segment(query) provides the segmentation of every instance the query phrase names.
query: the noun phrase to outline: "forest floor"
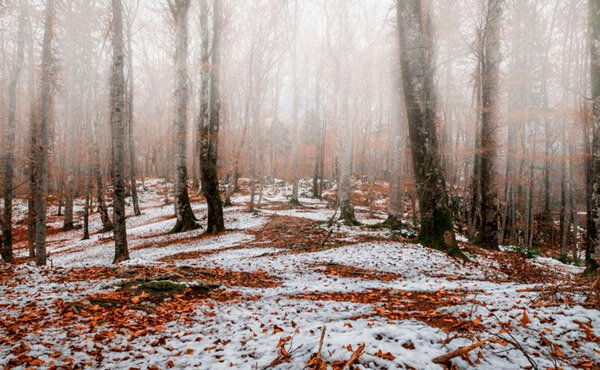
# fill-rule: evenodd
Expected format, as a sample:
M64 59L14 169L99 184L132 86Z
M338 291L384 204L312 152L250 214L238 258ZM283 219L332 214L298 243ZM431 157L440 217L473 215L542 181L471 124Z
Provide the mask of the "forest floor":
M365 206L357 206L357 216L362 226L350 227L327 222L336 212L324 201L309 199L308 181L302 183L301 207L292 207L287 198L289 186L267 186L259 210L247 212L248 195L234 197L234 206L226 208L226 233L208 237L200 230L169 236L168 232L174 224L173 205L164 202L167 185L155 179L140 189L142 216L127 218L131 260L118 266L112 266L113 248L111 233L97 233L101 226L97 214L92 215L90 227L94 232L90 240L81 241L81 230L62 231L61 217L51 216L48 241L49 266L38 269L26 256L24 204L17 203L17 254L20 262L14 266L0 265L0 367L74 367L159 369L168 368L323 368L325 362L330 367L434 369L446 367L494 369L509 368L600 368L600 314L597 294L590 291L593 280L578 277L582 269L545 257L529 259L519 253L507 251L490 252L461 241L471 262L458 261L441 252L421 246L410 240L410 230L395 232L372 226L385 220L385 201L379 200L373 216ZM201 198L193 197L193 207L202 224L207 208ZM449 360L433 360L456 349L460 352ZM365 197L359 186L355 198Z

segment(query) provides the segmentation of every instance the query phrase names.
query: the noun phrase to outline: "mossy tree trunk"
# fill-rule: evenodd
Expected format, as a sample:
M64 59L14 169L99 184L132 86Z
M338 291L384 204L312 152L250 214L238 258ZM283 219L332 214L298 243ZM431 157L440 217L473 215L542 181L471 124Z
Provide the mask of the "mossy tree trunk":
M349 80L346 50L348 46L347 40L348 36L348 5L347 0L342 0L340 6L340 48L338 85L338 99L339 115L338 124L339 176L337 194L337 198L340 209L340 217L347 225L355 225L358 223L355 217L354 208L352 204L350 194L351 186L352 164L352 141L349 114L348 86Z
M482 246L492 249L498 249L498 243L499 207L497 173L497 153L498 149L497 138L500 105L499 88L500 67L501 59L501 30L503 14L504 0L488 0L487 7L486 22L483 34L484 52L481 56L482 62L481 117L481 184L481 221L479 235Z
M593 222L593 231L600 230L600 0L589 0L590 45L591 58L590 62L591 72L592 106L593 117L592 128L592 142L589 175L590 186L588 190L591 192L590 199L591 207L591 212L588 216ZM589 267L596 268L597 264L595 261L595 248L599 243L597 232L593 236L586 247L586 262Z
M456 246L451 213L448 207L448 198L442 166L436 129L436 99L434 89L434 69L430 17L426 0L397 0L399 43L404 99L406 108L414 171L416 179L420 210L421 227L420 234L421 240L428 244L449 249Z
M170 233L190 231L199 227L191 207L188 190L187 159L187 132L186 128L189 93L188 82L189 78L187 65L188 49L188 16L190 5L190 0L169 0L169 7L175 24L176 38L175 66L176 72L175 110L174 131L175 173L175 199L176 223Z
M217 166L218 152L218 141L220 118L220 88L219 84L221 41L221 0L213 0L213 24L212 47L210 46L208 22L208 0L202 0L201 19L202 53L202 69L200 138L201 148L201 176L202 190L207 202L208 209L206 233L212 234L224 231L223 206L219 190L219 182ZM212 56L209 54L212 48Z

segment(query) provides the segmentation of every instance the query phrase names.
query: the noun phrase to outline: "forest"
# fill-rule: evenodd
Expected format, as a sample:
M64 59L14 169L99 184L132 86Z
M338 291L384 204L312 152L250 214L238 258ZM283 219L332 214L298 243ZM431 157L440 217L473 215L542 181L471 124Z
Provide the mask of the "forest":
M0 0L0 367L7 369L188 369L600 369L600 0Z

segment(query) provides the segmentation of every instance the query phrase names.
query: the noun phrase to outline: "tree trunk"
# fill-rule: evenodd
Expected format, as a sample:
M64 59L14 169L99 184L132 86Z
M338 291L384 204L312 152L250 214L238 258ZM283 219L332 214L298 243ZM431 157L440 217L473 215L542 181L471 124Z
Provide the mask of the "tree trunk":
M355 215L350 195L351 186L352 164L352 142L349 115L348 84L350 80L349 78L346 57L346 53L348 33L348 5L347 0L341 0L340 11L340 37L339 80L338 102L339 110L338 130L339 166L339 177L337 193L338 200L338 204L340 208L340 217L347 225L354 225L358 224Z
M202 19L201 24L202 46L202 71L203 75L202 83L200 139L201 145L201 174L202 190L207 202L208 209L206 233L213 234L224 231L223 208L219 188L219 181L217 168L218 150L218 139L220 119L220 82L221 14L221 0L213 0L213 14L212 57L209 69L209 55L211 48L209 43L208 20L208 0L202 0ZM210 73L210 90L209 87L209 71ZM209 100L210 98L210 117L209 114Z
M40 98L40 110L39 137L38 148L36 158L36 174L35 209L36 217L35 236L36 264L39 266L46 264L46 249L45 245L46 235L46 218L48 187L48 156L50 141L50 124L53 114L53 83L52 79L53 67L53 59L52 42L54 35L53 27L55 20L55 0L47 0L42 51L42 66Z
M493 249L498 249L498 191L496 163L497 159L497 138L499 106L499 80L501 56L500 52L501 44L501 29L503 13L504 0L488 0L487 13L487 22L484 33L484 54L482 74L481 139L482 148L481 159L481 215L480 238L482 246Z
M293 122L292 135L292 166L293 174L291 204L300 205L299 198L299 163L298 144L299 128L298 111L299 97L298 74L298 58L297 51L298 47L297 43L298 27L298 0L293 0L294 7L293 22L291 53L292 63L292 87L293 91L292 100L292 118Z
M456 251L456 244L451 213L448 207L448 198L441 161L436 126L436 105L433 78L434 66L432 55L431 25L426 0L397 0L400 58L403 83L403 91L408 121L414 172L416 178L421 218L420 240L428 244Z
M63 230L72 230L74 227L73 212L74 208L75 188L75 176L72 169L73 163L68 163L69 168L67 172L67 177L65 187L65 200L64 217ZM70 128L71 130L74 128Z
M97 189L97 197L98 209L103 227L102 231L107 232L113 230L113 224L108 213L108 208L106 204L105 197L104 185L100 163L100 151L97 136L97 131L98 119L96 118L93 123L93 133L92 150L93 156L91 165L94 179L95 178Z
M173 0L168 2L175 22L176 34L176 49L175 58L176 80L175 103L174 138L175 170L175 208L177 221L170 233L183 232L199 228L191 207L188 190L187 159L187 116L189 95L188 86L188 70L187 66L188 48L188 30L187 26L190 0Z
M133 128L134 124L134 89L133 66L132 32L133 15L130 15L131 18L127 25L127 47L128 53L127 57L128 63L127 72L128 70L127 112L127 122L128 146L130 178L132 201L135 216L140 216L141 214L137 190L136 175L137 177L134 132Z
M1 256L6 262L13 263L12 218L13 187L15 147L17 96L17 86L23 69L24 59L25 25L27 14L27 1L21 0L19 5L20 9L18 23L18 27L16 59L11 75L8 94L9 98L8 117L8 126L6 134L6 143L5 154L3 163L4 171L3 189L4 209L2 219L0 225L2 229Z
M124 61L125 55L123 41L123 15L122 0L112 0L113 23L112 30L113 61L110 88L110 115L112 148L113 192L113 227L115 246L115 255L113 263L118 263L129 259L129 253L127 243L125 206L125 123L124 115L125 99Z
M29 31L28 54L30 73L30 77L28 82L28 86L30 103L29 116L29 131L28 174L29 185L27 222L28 226L28 235L29 257L34 259L35 255L35 227L36 223L35 206L35 194L37 187L36 181L37 181L36 165L37 153L37 122L38 118L37 113L37 106L35 102L35 84L36 78L35 73L34 50L33 23L32 16L29 14Z
M589 0L590 43L591 53L590 67L591 67L592 110L593 114L592 131L592 141L590 170L591 212L587 217L593 221L594 230L600 230L600 0ZM595 269L599 266L595 260L595 249L598 244L598 237L595 232L586 249L586 262L589 268Z
M83 212L83 235L82 240L86 240L90 239L89 228L89 215L90 201L92 181L91 178L91 172L88 167L86 170L85 181L85 202ZM88 155L88 163L89 161L89 153Z
M392 229L399 229L403 226L402 221L404 209L402 199L402 179L403 155L402 138L405 128L402 121L404 119L400 106L398 109L395 109L393 114L395 123L393 124L391 146L391 162L390 185L390 191L388 213L388 217L385 223ZM399 80L397 88L398 92L397 97L398 101L402 100L401 87Z

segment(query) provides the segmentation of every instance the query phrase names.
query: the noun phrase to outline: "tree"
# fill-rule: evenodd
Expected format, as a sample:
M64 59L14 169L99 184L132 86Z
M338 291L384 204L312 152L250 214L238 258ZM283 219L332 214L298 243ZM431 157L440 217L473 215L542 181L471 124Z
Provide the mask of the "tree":
M499 104L499 80L501 56L500 50L501 44L501 26L503 14L503 6L504 0L488 0L487 5L483 38L482 70L481 107L481 155L480 162L481 168L480 172L481 210L481 220L479 236L482 245L488 248L496 249L498 245L498 223L499 217L497 173L496 169L497 153L497 139Z
M202 0L202 9L203 13L201 21L202 51L201 59L203 71L201 94L201 119L200 123L201 167L201 178L202 190L207 202L208 209L206 233L212 234L224 231L223 208L221 197L219 191L219 181L217 168L218 148L218 139L220 119L220 80L221 16L221 0L213 0L213 20L212 53L210 63L208 57L210 48L209 43L208 20L208 0ZM208 78L210 72L210 87Z
M432 54L433 50L432 46L431 21L426 0L397 0L397 17L403 90L408 122L414 171L416 179L421 219L420 240L431 245L454 250L456 246L452 218L448 205L448 198L439 150L439 145L436 129L437 111L433 79L434 66Z
M293 11L292 28L291 49L293 89L292 102L292 118L293 122L292 141L292 163L293 171L292 190L291 203L295 205L299 205L299 182L298 175L299 169L298 146L299 127L298 116L299 93L298 72L298 30L299 14L298 2L297 0L293 0Z
M401 109L403 106L399 104L398 108L394 109L391 145L391 162L390 185L390 189L388 213L388 217L384 223L391 229L399 229L403 226L402 218L404 210L403 207L401 183L402 179L403 149L402 151L403 132L407 129L403 123L404 118ZM398 81L398 93L396 97L399 101L401 98L401 85Z
M337 196L340 209L340 217L346 224L351 225L357 224L350 196L352 164L352 141L349 114L348 87L349 79L346 50L348 46L347 40L348 36L348 7L347 0L340 0L340 46L338 100L338 104L339 118L338 122L339 178Z
M134 9L129 9L128 20L126 29L127 39L127 73L128 71L127 80L128 85L127 92L127 104L126 108L127 114L127 132L129 169L130 173L129 173L131 188L132 202L135 216L140 216L141 214L138 197L136 179L137 173L136 169L134 132L133 128L134 124L134 82L133 69L132 26L139 6L139 2L134 2Z
M112 30L112 46L113 50L110 89L110 113L112 156L113 196L113 227L115 246L114 264L130 259L127 243L125 203L125 125L124 114L125 98L124 59L125 58L123 36L123 13L122 0L112 0L113 25Z
M183 232L199 228L190 203L187 183L188 179L187 170L187 134L186 129L189 94L188 87L188 70L187 66L188 46L188 29L187 25L190 0L170 0L168 4L175 23L176 41L175 66L176 72L175 107L174 133L175 179L175 197L176 223L170 233Z
M591 215L587 215L594 221L595 230L600 230L600 0L589 0L590 45L591 57L590 61L591 75L591 92L593 121L592 124L592 144L590 164L591 196ZM597 234L593 240L587 244L585 257L588 268L596 269L598 266L593 256L596 248L599 242Z
M55 0L47 0L44 27L44 32L42 48L42 64L40 94L40 113L39 128L38 132L39 136L37 153L36 158L36 188L34 201L36 221L35 228L35 251L36 263L38 266L46 264L46 249L45 245L46 235L46 218L48 187L48 156L50 141L50 133L49 128L53 113L53 69L54 65L53 48L52 42L53 38L55 17Z
M25 26L27 15L27 11L28 5L26 0L21 0L19 4L20 9L19 14L17 39L16 58L11 75L9 85L8 128L6 133L7 137L6 142L6 151L3 161L3 172L4 176L3 185L4 210L0 225L2 229L1 254L2 258L7 262L13 262L12 217L13 185L15 152L15 128L17 104L17 86L23 69L24 61Z

